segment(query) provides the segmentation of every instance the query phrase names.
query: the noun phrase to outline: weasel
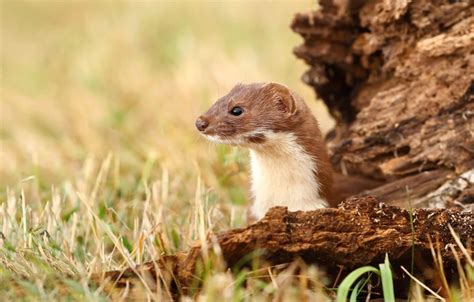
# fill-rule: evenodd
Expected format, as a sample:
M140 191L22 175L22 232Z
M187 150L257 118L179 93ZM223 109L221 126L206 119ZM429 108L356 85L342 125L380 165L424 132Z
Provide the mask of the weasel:
M302 98L282 84L274 83L253 83L251 84L238 84L226 95L217 100L208 111L197 119L195 125L202 135L214 142L249 148L251 157L252 190L254 202L251 208L251 214L257 219L262 218L270 207L277 206L286 206L291 211L303 210L307 211L335 205L335 200L331 191L332 183L332 169L325 144L317 121Z

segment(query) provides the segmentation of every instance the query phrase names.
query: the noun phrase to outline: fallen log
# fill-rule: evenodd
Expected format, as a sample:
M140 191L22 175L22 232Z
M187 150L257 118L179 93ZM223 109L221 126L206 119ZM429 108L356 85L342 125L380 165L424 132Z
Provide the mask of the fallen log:
M422 274L426 265L431 266L432 249L439 252L447 275L455 274L456 259L448 245L456 246L455 239L449 229L450 225L464 246L472 253L470 249L474 235L474 212L455 209L414 209L411 214L409 210L384 204L371 197L361 197L345 201L339 207L306 212L288 212L287 208L279 207L272 208L263 219L243 229L236 229L214 235L209 239L208 246L211 247L217 243L218 251L228 268L250 264L242 262L247 256L259 251L258 256L264 266L289 263L298 259L325 268L329 276L334 278L342 266L347 271L365 265L376 265L382 262L387 253L399 280L404 276L399 270L400 266L411 267L412 257L424 259L422 266L417 260L415 274ZM160 260L122 271L109 272L102 276L123 287L139 275L156 290L158 279L176 296L200 286L199 275L196 271L205 254L212 252L212 248L204 249L200 246L195 246L186 254L165 256ZM466 257L457 246L457 255L462 261L466 261ZM414 246L414 255L410 254Z

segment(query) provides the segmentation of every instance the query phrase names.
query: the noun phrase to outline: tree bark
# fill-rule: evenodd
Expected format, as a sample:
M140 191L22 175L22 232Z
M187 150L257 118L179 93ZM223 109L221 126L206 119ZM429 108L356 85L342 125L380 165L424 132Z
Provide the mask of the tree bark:
M406 268L410 267L412 259L411 251L414 246L414 257L422 259L429 265L433 248L441 253L445 270L449 276L456 261L451 249L445 247L452 245L456 246L455 240L449 229L450 225L463 244L470 246L474 233L474 214L469 211L461 211L457 209L415 209L412 213L412 224L409 211L381 203L371 197L352 199L342 203L339 207L306 212L289 212L286 208L280 207L272 208L263 219L243 229L235 229L212 236L208 243L211 248L213 241L219 245L218 253L225 262L226 266L230 268L236 265L250 265L251 258L247 263L241 261L248 255L257 251L263 251L258 257L269 265L288 263L300 258L309 263L315 263L327 269L329 276L335 277L341 266L348 270L365 265L376 265L383 262L387 253L394 268L398 268L402 265ZM133 270L129 269L124 272L109 272L104 276L113 281L118 280L118 284L125 284L135 277L137 272L147 275L151 286L156 285L157 272L168 282L167 287L175 291L173 295L179 295L178 288L186 292L193 286L199 287L199 274L196 274L196 269L204 254L212 254L212 249L195 246L186 254L167 256L156 262L148 263ZM457 253L463 262L467 260L457 246ZM424 267L418 267L418 271L422 271Z
M386 181L384 187L367 193L392 204L407 206L407 188L415 205L422 207L446 207L457 205L472 207L474 182L474 83L474 6L471 0L457 1L434 1L424 0L402 1L358 1L354 0L338 1L320 1L321 10L296 15L291 27L304 38L304 44L295 48L294 53L311 67L303 76L303 80L314 88L315 92L326 104L337 123L336 128L328 138L332 162L337 171L351 175L361 175ZM461 182L461 186L455 186L450 194L432 194L442 186ZM452 182L464 174L461 180Z

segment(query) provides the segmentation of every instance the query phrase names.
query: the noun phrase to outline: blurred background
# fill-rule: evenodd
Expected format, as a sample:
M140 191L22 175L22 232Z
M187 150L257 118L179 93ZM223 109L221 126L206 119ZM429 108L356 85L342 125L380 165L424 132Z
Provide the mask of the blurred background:
M38 194L67 181L74 181L86 173L92 162L104 160L110 154L113 158L117 187L132 191L142 179L155 179L165 171L176 184L175 189L186 195L194 194L196 179L200 174L204 183L222 198L238 205L247 201L247 156L245 151L211 144L200 137L194 127L195 118L238 82L275 81L285 83L304 97L317 115L324 132L332 126L322 102L316 102L313 91L299 80L306 66L292 55L292 48L302 41L289 27L294 14L314 8L311 1L303 1L241 2L143 2L43 1L39 2L2 1L1 30L1 81L0 170L2 197L6 187L14 188L33 180Z

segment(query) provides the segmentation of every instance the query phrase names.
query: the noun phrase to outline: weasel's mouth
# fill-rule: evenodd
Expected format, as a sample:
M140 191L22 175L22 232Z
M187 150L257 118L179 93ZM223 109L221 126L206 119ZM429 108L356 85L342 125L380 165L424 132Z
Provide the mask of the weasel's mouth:
M205 138L212 142L220 144L235 145L240 145L242 144L242 140L239 138L232 138L219 135L216 135L202 134Z
M248 146L254 144L260 144L265 142L266 138L263 133L250 132L252 133L248 133L232 137L228 137L219 135L202 134L205 138L212 142L220 144L224 144L236 146Z

